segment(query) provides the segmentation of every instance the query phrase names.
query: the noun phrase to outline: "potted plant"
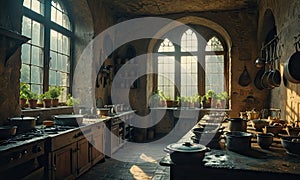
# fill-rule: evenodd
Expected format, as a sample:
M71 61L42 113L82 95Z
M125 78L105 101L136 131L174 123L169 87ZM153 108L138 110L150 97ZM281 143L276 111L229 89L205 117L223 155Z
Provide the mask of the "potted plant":
M156 90L154 91L153 91L151 96L150 103L150 107L164 107L166 104L165 99L166 101L164 94L161 90Z
M48 91L49 93L50 94L52 107L57 107L59 102L59 99L58 98L63 90L63 88L59 86L51 86Z
M224 92L217 94L218 103L218 107L221 108L226 108L227 107L227 103L229 98L228 94L225 90Z
M51 107L51 96L48 90L47 92L46 92L42 94L40 94L39 98L42 100L43 104L44 107L47 108Z
M38 94L34 92L30 91L29 95L28 96L28 100L29 106L31 109L35 109L37 106L38 98Z
M75 98L70 94L68 94L68 99L67 97L66 105L69 106L78 105L79 103L79 99Z
M21 109L22 108L24 109L26 106L26 102L27 102L30 91L30 87L29 84L22 82L20 84L20 91L19 95L20 95L19 97Z
M207 106L210 107L216 107L216 94L217 96L216 92L212 90L208 90L205 95L207 100Z

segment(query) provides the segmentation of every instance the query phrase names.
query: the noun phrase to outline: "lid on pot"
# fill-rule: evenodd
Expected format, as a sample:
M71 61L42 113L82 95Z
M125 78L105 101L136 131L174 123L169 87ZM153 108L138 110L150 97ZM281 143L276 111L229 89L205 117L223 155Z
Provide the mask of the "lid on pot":
M206 151L208 148L206 146L199 144L189 142L186 142L182 143L174 143L167 146L167 148L173 151L182 152L195 152Z
M13 121L18 120L37 120L37 118L33 117L27 117L23 116L25 117L22 116L21 117L17 117L9 118L11 120L15 120Z

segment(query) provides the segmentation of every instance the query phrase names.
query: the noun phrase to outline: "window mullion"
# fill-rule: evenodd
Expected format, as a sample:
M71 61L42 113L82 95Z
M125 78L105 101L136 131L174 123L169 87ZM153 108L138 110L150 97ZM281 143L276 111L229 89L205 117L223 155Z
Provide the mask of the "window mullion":
M44 73L43 86L43 90L44 92L48 90L49 82L49 78L50 60L50 28L49 23L45 23L44 38ZM45 1L45 17L46 21L44 22L49 22L51 17L51 2L50 0L48 1L49 0Z
M175 46L175 55L174 53L175 57L175 87L174 85L175 91L174 89L175 94L174 96L175 98L180 95L181 83L180 84L181 80L181 69L180 64L181 60L180 62L181 57L180 50L180 45L179 47L176 43L174 46Z

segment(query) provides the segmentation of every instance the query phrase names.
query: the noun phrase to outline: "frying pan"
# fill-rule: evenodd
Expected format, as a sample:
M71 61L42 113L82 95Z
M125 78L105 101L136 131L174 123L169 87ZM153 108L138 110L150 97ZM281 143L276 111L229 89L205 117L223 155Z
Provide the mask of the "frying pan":
M256 74L254 81L254 83L257 89L262 90L265 88L262 86L261 80L262 76L264 73L264 69L259 69Z
M299 52L300 45L300 41L298 41L295 45L296 52L291 55L285 63L284 68L284 75L287 80L293 83L300 83L300 73L299 69L300 65L300 50Z

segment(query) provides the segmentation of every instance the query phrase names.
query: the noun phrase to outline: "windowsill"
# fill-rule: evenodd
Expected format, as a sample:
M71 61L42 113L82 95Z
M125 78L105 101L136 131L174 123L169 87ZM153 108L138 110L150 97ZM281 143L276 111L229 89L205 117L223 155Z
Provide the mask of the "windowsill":
M56 107L48 107L50 108L38 107L34 109L28 108L27 108L20 110L23 112L31 112L44 111L48 111L62 109L73 109L73 106L58 106Z

